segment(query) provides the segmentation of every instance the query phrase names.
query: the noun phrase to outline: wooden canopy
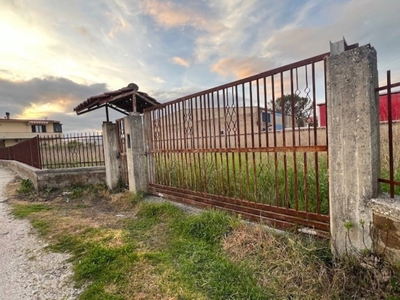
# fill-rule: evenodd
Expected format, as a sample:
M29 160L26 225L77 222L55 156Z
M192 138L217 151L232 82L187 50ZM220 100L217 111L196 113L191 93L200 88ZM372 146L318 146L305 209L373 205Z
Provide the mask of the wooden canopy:
M161 104L147 94L143 92L138 91L138 85L131 83L126 87L113 91L90 97L85 101L80 104L73 109L79 115L104 107L106 108L107 121L109 121L108 114L108 107L109 107L123 114L127 115L131 112L136 112L143 113L143 109Z

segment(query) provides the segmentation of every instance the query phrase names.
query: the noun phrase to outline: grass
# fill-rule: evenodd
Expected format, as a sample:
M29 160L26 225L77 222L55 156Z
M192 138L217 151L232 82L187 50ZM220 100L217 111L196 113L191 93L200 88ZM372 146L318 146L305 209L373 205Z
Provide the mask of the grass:
M27 179L22 179L21 182L21 184L17 192L23 194L29 194L34 192L35 190L34 186L31 180Z
M330 253L329 243L324 240L318 240L305 236L274 232L259 224L243 223L240 218L215 210L207 210L197 214L190 214L167 202L155 203L143 201L143 195L133 195L128 193L112 194L108 191L101 191L99 186L91 187L79 187L75 199L70 199L71 194L42 203L29 199L22 201L11 200L14 214L29 219L49 243L49 250L71 253L76 285L86 287L79 299L361 299L396 299L400 292L399 271L383 263L370 268L364 268L356 261L349 258L334 260ZM71 192L78 187L70 187Z
M329 214L328 190L327 157L325 153L279 153L275 155L271 153L259 153L241 154L237 153L221 154L198 153L194 154L169 154L155 159L155 182L184 189L207 193L272 205L291 208L303 211L314 212Z

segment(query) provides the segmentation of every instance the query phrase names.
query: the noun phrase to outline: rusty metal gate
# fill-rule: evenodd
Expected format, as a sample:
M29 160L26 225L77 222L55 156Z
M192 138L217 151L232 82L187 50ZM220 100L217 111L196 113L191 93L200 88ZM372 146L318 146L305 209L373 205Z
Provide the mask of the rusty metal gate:
M325 102L325 58L330 54L326 53L321 55L188 96L145 110L144 117L149 167L149 189L151 193L160 194L172 199L204 207L217 207L240 214L244 217L255 220L263 220L275 226L300 230L308 230L312 227L316 232L324 234L329 231L329 219L327 153L327 141L326 128L318 128L317 102Z
M125 128L124 119L122 118L116 120L116 124L118 140L119 157L118 155L119 162L119 166L120 178L121 182L124 186L128 186L129 185L127 160L126 151L125 132Z

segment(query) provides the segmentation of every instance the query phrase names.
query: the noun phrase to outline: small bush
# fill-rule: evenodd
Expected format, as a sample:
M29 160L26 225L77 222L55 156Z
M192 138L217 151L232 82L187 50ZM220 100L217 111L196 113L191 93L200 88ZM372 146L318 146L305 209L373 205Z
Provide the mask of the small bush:
M34 186L30 179L22 179L20 187L17 191L18 193L25 194L29 194L33 192L34 190Z

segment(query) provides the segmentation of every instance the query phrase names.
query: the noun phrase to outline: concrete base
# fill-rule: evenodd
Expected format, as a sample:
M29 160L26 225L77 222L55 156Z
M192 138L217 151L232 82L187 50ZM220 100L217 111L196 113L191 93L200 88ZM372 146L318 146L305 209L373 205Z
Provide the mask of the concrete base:
M36 190L39 190L49 188L63 188L75 184L96 184L105 182L105 167L89 167L79 168L57 169L45 169L43 170L34 168L21 162L5 160L0 160L0 166L10 169L24 179L29 179L33 184Z
M377 253L381 254L390 262L394 264L400 262L400 196L394 199L388 198L380 198L371 200L369 205L373 213L373 229L372 236L374 245L374 249Z

